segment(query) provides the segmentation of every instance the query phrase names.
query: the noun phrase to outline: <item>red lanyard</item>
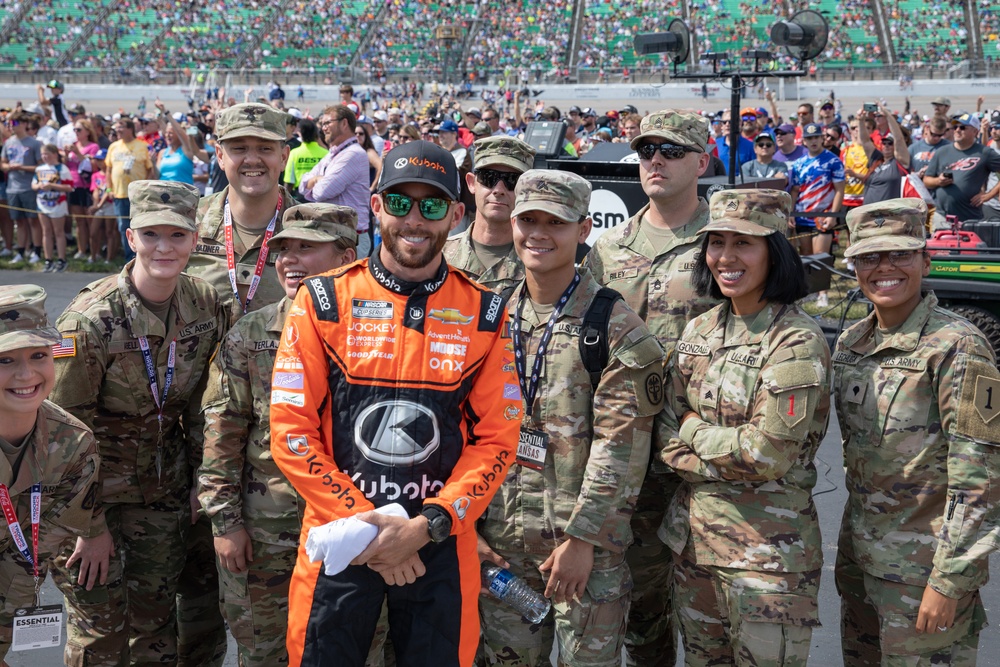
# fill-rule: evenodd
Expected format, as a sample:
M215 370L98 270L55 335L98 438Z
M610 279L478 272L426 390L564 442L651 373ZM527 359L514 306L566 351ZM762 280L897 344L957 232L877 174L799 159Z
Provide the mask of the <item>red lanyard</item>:
M33 570L37 589L37 584L39 577L38 552L39 529L41 510L41 483L36 483L31 486L30 493L32 536L33 551L29 551L27 542L24 536L6 485L0 483L0 507L2 511L15 545L26 560L33 565Z
M233 225L228 197L224 206L224 229L227 259L227 267L231 285L237 304L241 306L243 314L246 313L259 285L269 253L268 242L274 234L276 223L282 208L283 199L280 193L279 194L276 210L267 228L263 239L255 269L250 285L245 303L240 302L236 277L236 267L233 234Z

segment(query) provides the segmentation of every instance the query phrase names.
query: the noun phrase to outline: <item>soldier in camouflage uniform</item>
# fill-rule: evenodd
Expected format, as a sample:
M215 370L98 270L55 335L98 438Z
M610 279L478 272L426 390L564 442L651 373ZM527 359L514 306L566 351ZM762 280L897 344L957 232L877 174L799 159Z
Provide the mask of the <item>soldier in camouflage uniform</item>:
M111 555L107 584L66 591L69 614L66 665L117 665L129 663L176 663L177 657L174 597L187 550L186 538L199 506L192 493L193 470L200 463L202 442L201 396L210 360L226 331L229 314L210 284L181 273L196 242L195 212L199 193L192 186L169 181L140 181L129 185L133 221L127 237L138 255L120 273L89 284L70 304L56 323L63 336L63 352L56 361L56 387L51 398L94 430L101 455L101 498L104 503L108 531L91 530L86 550ZM73 576L63 563L64 577Z
M819 625L817 598L823 557L818 516L810 493L816 482L814 457L825 432L829 413L830 349L817 323L793 304L807 293L804 271L796 251L783 234L793 207L788 193L766 189L721 191L710 198L711 221L702 231L705 240L693 274L697 292L727 301L689 322L677 343L667 378L667 407L657 421L661 459L685 480L671 502L659 535L674 553L673 601L683 640L686 666L703 666L728 664L806 666L813 627Z
M709 126L697 113L667 109L643 118L639 134L629 145L640 153L639 169L641 182L650 202L621 227L611 229L598 238L585 261L599 283L617 290L657 337L669 358L686 322L717 304L714 298L697 296L691 284L691 273L701 240L697 234L708 222L708 204L697 196L697 180L709 165L707 146ZM655 534L680 479L654 457L642 488L632 525L635 541L626 554L635 580L626 641L632 663L648 667L674 667L676 650L670 598L672 555ZM668 145L669 158L658 150L649 155L647 146Z
M353 208L317 203L293 206L284 213L283 230L268 242L276 256L276 272L287 297L241 318L228 334L212 366L205 402L205 453L198 473L199 499L211 522L219 565L223 614L239 647L239 665L265 667L289 663L285 644L288 604L288 588L297 553L301 527L299 519L300 498L271 459L269 409L274 361L285 319L301 279L334 269L355 260L357 218ZM279 369L276 380L280 384L290 376Z
M513 243L526 268L526 280L517 288L511 309L512 361L517 366L521 385L506 385L504 395L523 396L525 409L518 458L490 506L482 528L481 556L498 563L509 563L511 571L553 599L554 613L536 627L526 623L508 606L492 597L480 598L486 660L493 665L538 667L547 665L554 636L561 665L619 665L621 657L632 578L623 554L632 541L630 523L648 462L653 417L662 407L662 348L637 315L620 299L613 305L606 336L611 353L596 390L582 359L579 345L583 318L600 287L586 269L577 274L574 264L577 244L586 240L591 224L588 214L591 186L584 178L566 172L530 170L516 183ZM536 395L532 376L540 369Z
M228 187L201 200L198 209L198 243L185 272L210 282L229 309L233 323L243 315L279 301L285 294L273 271L275 259L266 242L280 231L283 212L296 203L289 191L279 184L290 151L284 141L287 115L267 105L253 103L233 105L217 113L218 160L228 179ZM211 526L204 517L190 531L188 560L181 578L178 601L179 667L220 667L226 654L226 632L218 604L219 588ZM235 270L232 275L227 269L231 260Z
M0 590L4 591L0 615L0 663L10 649L15 610L35 605L39 582L34 581L32 562L37 558L39 576L43 578L53 558L60 554L64 559L71 551L76 537L104 529L103 511L97 495L100 460L92 433L74 417L46 399L54 384L53 354L57 353L62 336L49 324L44 307L45 290L33 285L0 286L0 453L0 484L8 494L31 561L27 559L6 528L0 535ZM32 540L30 499L33 484L39 484L41 508L37 553ZM106 563L92 563L89 559L80 565L86 579L94 569L106 568ZM59 580L60 587L69 586L67 581Z
M281 230L282 216L287 209L296 203L289 191L279 184L279 175L283 172L289 150L285 144L285 113L262 104L236 104L216 114L216 130L218 137L218 160L229 181L228 187L200 200L197 213L198 242L185 273L202 278L215 287L223 301L228 305L234 321L244 314L277 302L285 295L273 271L275 256L267 250L266 242ZM231 227L233 263L235 267L235 287L228 272L227 226ZM256 275L260 278L251 299L249 293ZM258 267L261 254L266 254L265 266Z
M498 293L517 285L524 277L523 267L514 250L510 220L514 199L514 184L518 177L533 166L535 149L517 138L500 136L480 139L474 143L474 172L466 175L466 183L476 199L475 219L468 229L448 239L444 249L445 259L450 265L463 271L484 286Z
M842 601L841 631L845 663L852 665L976 665L978 634L987 621L978 590L988 579L988 556L1000 543L1000 500L997 472L1000 468L1000 422L997 418L1000 378L991 346L975 326L938 306L934 293L921 294L921 279L929 273L930 261L924 249L927 206L919 199L897 199L860 207L847 214L852 243L844 255L853 258L860 289L874 305L874 313L846 330L838 341L833 358L837 412L843 437L848 495L839 542L836 578Z

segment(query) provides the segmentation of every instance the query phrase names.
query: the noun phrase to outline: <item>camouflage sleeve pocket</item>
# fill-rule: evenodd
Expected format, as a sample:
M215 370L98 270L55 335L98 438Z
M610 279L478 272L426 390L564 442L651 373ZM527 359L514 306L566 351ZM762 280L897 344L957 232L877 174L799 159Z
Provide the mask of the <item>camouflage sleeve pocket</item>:
M970 360L962 379L955 427L956 433L984 443L995 445L1000 444L1000 382L1000 374L995 366L984 361Z
M636 403L637 415L644 416L656 414L660 410L663 400L663 365L664 351L655 337L650 333L629 347L617 352L616 356L624 366L628 368Z
M765 430L772 435L786 439L800 439L804 437L811 422L818 398L819 378L812 361L794 361L766 369L762 374L763 385L768 392L764 426Z

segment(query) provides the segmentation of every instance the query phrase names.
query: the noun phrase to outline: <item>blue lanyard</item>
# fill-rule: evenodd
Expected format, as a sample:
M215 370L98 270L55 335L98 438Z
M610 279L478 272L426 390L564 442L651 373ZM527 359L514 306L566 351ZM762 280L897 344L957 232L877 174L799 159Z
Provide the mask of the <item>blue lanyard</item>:
M157 417L158 423L158 433L155 463L158 479L162 479L163 437L163 412L169 390L172 384L174 374L176 355L176 339L172 340L169 347L167 370L164 379L162 398L159 391L156 370L148 342L146 336L139 336L138 340L141 349L153 399L158 411Z
M514 324L511 331L514 346L515 358L515 365L525 404L525 415L530 418L533 410L533 404L538 388L538 381L547 347L553 333L556 322L563 308L575 290L580 280L580 275L575 273L572 281L558 301L550 316L545 329L542 334L536 354L530 378L526 377L525 351L523 347L520 324L523 309L526 298L526 285L522 287L517 306Z

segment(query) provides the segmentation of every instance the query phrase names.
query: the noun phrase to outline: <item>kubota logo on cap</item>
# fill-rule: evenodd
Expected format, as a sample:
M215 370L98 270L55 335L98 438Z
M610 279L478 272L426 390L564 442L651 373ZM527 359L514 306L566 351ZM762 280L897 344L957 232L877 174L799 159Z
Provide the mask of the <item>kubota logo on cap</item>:
M397 169L403 169L407 164L407 158L400 158L395 161L394 166Z
M425 158L412 157L408 159L409 164L416 167L427 167L436 170L443 174L447 174L445 167L441 164Z

